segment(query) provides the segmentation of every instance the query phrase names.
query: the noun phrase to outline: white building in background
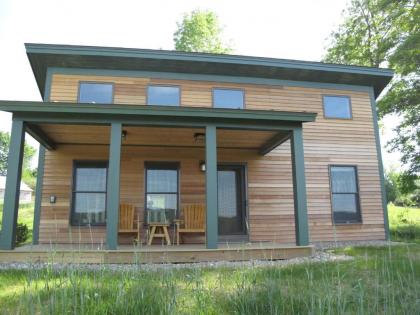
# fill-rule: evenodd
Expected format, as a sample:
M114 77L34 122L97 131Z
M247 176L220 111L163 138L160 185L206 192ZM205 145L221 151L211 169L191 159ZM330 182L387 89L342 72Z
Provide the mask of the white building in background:
M20 202L31 202L32 200L32 196L33 190L26 184L22 181L20 187L20 196L19 198ZM3 202L4 198L6 182L6 176L0 176L0 201Z

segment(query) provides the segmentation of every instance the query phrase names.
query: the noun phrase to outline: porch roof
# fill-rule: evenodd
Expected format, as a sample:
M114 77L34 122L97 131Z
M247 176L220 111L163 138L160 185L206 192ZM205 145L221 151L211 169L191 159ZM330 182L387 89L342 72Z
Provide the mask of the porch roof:
M393 70L368 67L282 59L221 54L193 53L176 51L126 48L86 46L39 44L28 43L24 45L40 91L43 97L46 78L47 69L54 67L89 69L101 69L108 70L168 72L177 73L227 76L248 77L297 81L329 83L366 86L374 88L377 97L393 77Z
M272 133L261 134L257 136L261 143L258 148L261 155L265 155L289 138L291 129L301 127L302 123L315 121L317 113L307 112L292 112L257 110L242 110L207 108L191 107L176 107L140 105L90 104L48 102L11 101L0 101L0 110L11 112L15 118L23 119L27 124L25 130L48 149L54 149L58 142L54 136L54 131L48 128L47 124L56 124L55 130L60 130L59 124L72 125L108 125L114 122L120 122L126 126L200 128L210 124L222 129L252 130L259 131L272 131ZM234 134L225 133L226 137L235 136ZM61 131L69 130L63 127Z

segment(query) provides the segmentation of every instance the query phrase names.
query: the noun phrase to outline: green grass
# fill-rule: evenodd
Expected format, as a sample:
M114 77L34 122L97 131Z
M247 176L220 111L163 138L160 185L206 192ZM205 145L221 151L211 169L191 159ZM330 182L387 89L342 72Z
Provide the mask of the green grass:
M385 247L351 247L334 251L352 256L354 260L345 262L309 263L287 267L194 269L147 271L137 270L114 272L108 270L88 271L81 269L66 269L59 271L49 268L28 271L6 270L0 271L0 314L274 314L420 314L420 244ZM406 209L389 205L390 224L393 239L419 242L419 209ZM19 221L32 226L33 204L20 208Z
M388 204L389 221L391 236L392 240L397 241L402 241L415 242L420 244L420 208L416 208L398 207L392 204Z
M34 202L29 202L31 203L20 203L20 206L18 214L18 223L26 224L28 226L29 232L29 236L28 240L24 243L30 243L32 240L33 224ZM0 229L2 225L2 223L3 203L0 203Z
M395 246L388 248L347 248L338 251L355 257L353 261L305 264L280 268L274 267L195 269L148 271L137 270L116 272L105 270L92 271L69 269L58 271L49 268L41 270L19 271L14 270L0 271L0 313L5 314L411 314L420 314L420 246L415 244L408 246Z

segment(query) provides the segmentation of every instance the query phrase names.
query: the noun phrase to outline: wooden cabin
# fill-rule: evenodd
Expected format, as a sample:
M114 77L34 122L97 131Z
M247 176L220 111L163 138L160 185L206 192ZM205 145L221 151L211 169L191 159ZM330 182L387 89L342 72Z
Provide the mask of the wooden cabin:
M33 244L82 245L96 244L112 252L125 244L147 247L154 215L164 217L157 220L168 231L170 243L165 237L157 237L149 244L160 244L163 251L175 249L176 228L183 219L183 208L194 205L203 211L200 231L182 234L180 247L195 244L196 248L212 250L231 244L270 244L305 247L314 242L356 240L383 240L389 238L387 213L375 99L392 78L392 70L301 61L231 55L220 55L159 50L36 44L26 44L26 50L43 102L0 101L0 110L14 113L0 247L10 251L14 246L24 136L26 132L40 142ZM134 233L120 233L120 223L128 217L121 218L120 206L132 205L134 216L128 211Z

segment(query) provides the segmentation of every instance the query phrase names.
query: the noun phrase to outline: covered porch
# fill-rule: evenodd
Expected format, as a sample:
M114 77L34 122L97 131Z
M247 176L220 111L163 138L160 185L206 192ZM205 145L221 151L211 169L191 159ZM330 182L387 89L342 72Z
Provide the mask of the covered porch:
M130 257L136 253L165 251L181 253L190 250L200 256L202 250L221 250L231 254L231 249L262 253L261 243L243 240L232 247L233 242L221 240L220 222L218 214L218 173L220 165L241 164L250 154L264 156L283 143L290 140L291 164L296 245L305 248L309 244L306 205L306 194L302 131L302 123L315 120L315 114L240 110L224 110L208 108L177 108L125 105L100 105L22 102L1 102L0 109L13 111L13 122L8 174L0 245L3 250L13 250L16 225L20 176L22 159L22 147L25 131L29 133L41 143L40 161L44 160L45 150L60 152L63 147L77 146L82 151L91 151L93 146L106 155L108 163L108 179L106 189L106 224L103 228L105 242L98 248L107 253L125 250L119 237L120 206L135 195L141 199L133 202L145 205L143 210L147 209L147 202L139 197L144 194L138 184L142 180L143 190L146 185L143 179L130 180L129 171L130 156L145 154L145 160L173 162L187 156L185 164L195 171L188 176L198 179L189 182L190 195L197 197L188 201L184 195L185 189L181 188L177 210L181 213L184 204L202 204L205 209L205 244L173 246L148 247L141 244L134 249L129 246ZM39 239L40 219L43 203L47 203L44 196L43 202L39 191L37 197L34 221L34 244ZM271 243L266 243L262 249L272 251L281 247L294 248L294 244L279 244L273 239ZM147 225L144 213L137 213L141 226ZM38 181L38 190L42 192L42 181ZM36 249L42 251L44 245L39 245ZM74 245L62 251L74 250ZM43 164L39 171L42 179ZM82 153L79 159L87 159ZM201 180L204 191L200 191ZM62 196L57 196L58 203ZM140 234L145 235L144 228Z

